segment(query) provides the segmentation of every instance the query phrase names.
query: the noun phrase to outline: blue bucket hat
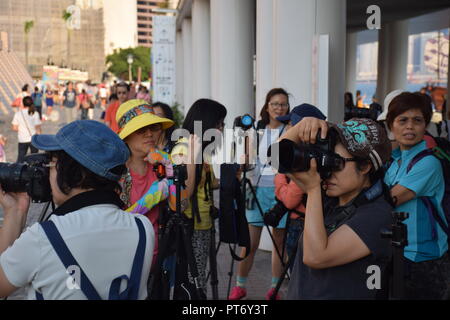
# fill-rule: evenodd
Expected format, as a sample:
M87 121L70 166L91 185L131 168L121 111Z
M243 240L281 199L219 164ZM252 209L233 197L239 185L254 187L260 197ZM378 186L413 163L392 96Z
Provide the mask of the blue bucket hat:
M286 122L291 121L292 125L296 125L299 122L305 117L314 117L325 121L326 117L317 107L306 103L304 103L292 109L290 113L286 115L275 118L279 121L284 122Z
M99 122L91 120L79 120L70 123L61 128L56 135L34 135L32 138L32 145L39 149L47 151L54 151L63 150L80 164L96 174L112 181L118 181L120 176L109 171L119 165L124 165L130 156L129 150L125 143L120 139L118 135L105 125Z

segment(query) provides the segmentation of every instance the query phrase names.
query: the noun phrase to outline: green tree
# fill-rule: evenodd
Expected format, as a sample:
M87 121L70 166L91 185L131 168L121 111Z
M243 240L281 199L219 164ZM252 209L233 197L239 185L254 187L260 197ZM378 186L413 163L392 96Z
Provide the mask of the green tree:
M108 70L117 77L124 80L128 80L128 66L127 58L129 54L133 55L132 73L132 77L133 81L137 81L138 73L138 68L141 67L142 69L142 74L141 81L147 81L149 78L151 68L150 59L150 48L142 47L124 49L114 50L114 53L106 57L106 64L109 65Z
M72 13L71 13L66 10L64 10L62 14L62 19L63 19L67 29L67 41L66 60L66 64L69 68L70 66L70 56L71 38L71 34L72 30L68 27L68 22L71 18L72 17Z
M31 30L34 26L34 21L32 20L28 21L25 21L24 24L25 44L25 56L26 66L28 69L29 65L29 34Z

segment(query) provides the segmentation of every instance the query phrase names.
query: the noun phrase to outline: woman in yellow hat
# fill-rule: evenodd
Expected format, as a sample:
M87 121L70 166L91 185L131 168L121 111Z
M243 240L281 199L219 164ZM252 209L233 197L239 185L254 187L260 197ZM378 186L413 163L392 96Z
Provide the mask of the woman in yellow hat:
M118 136L130 147L130 157L126 164L128 170L125 176L121 180L123 188L121 198L125 205L134 212L143 214L148 217L154 226L155 238L154 262L156 261L158 232L158 228L159 206L156 204L168 197L167 185L163 191L161 185L168 182L163 181L158 186L158 179L157 175L154 171L152 161L149 161L148 155L157 148L163 135L163 131L173 126L174 121L156 116L152 107L147 101L134 99L121 104L116 114L116 119L119 127ZM160 155L163 153L158 151ZM148 192L154 190L156 192Z

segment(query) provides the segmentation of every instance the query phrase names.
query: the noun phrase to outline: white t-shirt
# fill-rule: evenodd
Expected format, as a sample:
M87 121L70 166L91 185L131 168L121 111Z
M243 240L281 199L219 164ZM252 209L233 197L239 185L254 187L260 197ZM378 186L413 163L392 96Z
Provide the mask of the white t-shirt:
M268 162L267 152L270 145L276 142L280 135L282 129L284 133L284 126L280 125L277 129L269 129L267 126L264 130L263 136L260 141L259 145L258 158L256 170L255 175L252 182L255 186L264 187L274 187L274 179L275 171Z
M134 217L139 218L143 223L147 237L146 242L146 248L139 292L139 299L145 299L147 295L147 282L152 261L155 238L153 227L148 218L144 216L127 213L110 204L100 204L86 207L62 216L51 216L50 220L54 222L63 239L70 251L90 280L102 299L107 300L111 284L114 279L122 275L130 276L133 261L139 238L139 233ZM81 290L74 288L72 281L64 266L51 245L42 227L37 223L25 231L0 257L0 264L9 282L16 287L26 287L28 299L36 300L36 289L42 294L45 300L83 300L87 299ZM124 282L120 290L124 290Z
M39 113L35 112L32 116L28 114L28 108L26 108L16 112L11 123L18 126L18 143L27 143L31 142L32 135L36 134L36 126L41 125L41 122L39 118Z
M100 97L102 98L106 98L107 96L107 89L103 87L101 87L100 90Z

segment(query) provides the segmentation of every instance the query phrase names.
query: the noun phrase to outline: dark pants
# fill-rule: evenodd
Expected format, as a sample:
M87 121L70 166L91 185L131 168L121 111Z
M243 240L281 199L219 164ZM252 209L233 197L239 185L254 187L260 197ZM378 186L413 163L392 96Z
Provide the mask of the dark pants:
M88 109L86 109L82 108L81 111L81 120L87 120L88 118Z
M450 257L448 251L444 256L439 259L415 263L405 259L406 266L405 289L405 298L409 300L450 300Z
M39 117L41 121L42 119L42 106L35 106L36 111L39 113Z
M26 156L28 149L29 147L31 151L31 153L36 153L39 151L35 147L30 144L32 143L19 143L18 146L18 155L17 162L19 163L23 162L25 156Z

